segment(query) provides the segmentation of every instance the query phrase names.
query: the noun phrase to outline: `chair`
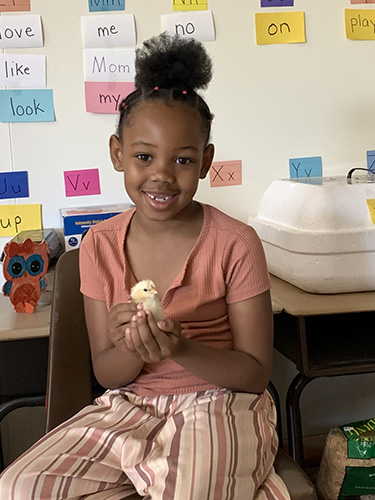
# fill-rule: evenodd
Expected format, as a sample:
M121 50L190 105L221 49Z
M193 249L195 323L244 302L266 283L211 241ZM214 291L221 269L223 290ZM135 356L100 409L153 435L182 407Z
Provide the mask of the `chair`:
M85 322L82 296L79 290L79 279L78 250L71 250L61 256L56 266L54 290L51 315L49 361L48 365L46 426L49 431L73 415L83 407L92 403L94 397L101 389L94 376L92 370L89 345ZM317 496L313 485L299 465L280 448L275 461L275 468L286 484L292 500L317 500ZM279 404L277 393L272 383L269 388L275 400L277 407ZM280 424L277 428L281 434Z

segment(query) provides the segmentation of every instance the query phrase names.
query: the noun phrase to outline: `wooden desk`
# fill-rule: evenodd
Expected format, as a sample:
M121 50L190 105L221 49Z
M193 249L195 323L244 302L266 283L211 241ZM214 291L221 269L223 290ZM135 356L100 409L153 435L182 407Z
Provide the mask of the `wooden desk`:
M9 299L0 294L0 383L0 423L7 414L19 407L44 405L46 389L48 354L49 330L51 305L42 305L43 300L40 301L34 313L30 314L15 312ZM3 459L0 433L0 473L3 468ZM47 293L42 298L47 298Z
M373 326L375 322L375 292L362 292L332 295L321 295L308 293L276 277L271 276L272 288L271 292L273 303L277 305L278 312L274 314L275 336L274 345L276 349L294 363L300 373L294 378L288 389L286 405L289 443L290 453L297 462L303 463L303 449L301 415L299 402L302 391L311 380L318 377L368 373L375 372L375 335L373 335Z

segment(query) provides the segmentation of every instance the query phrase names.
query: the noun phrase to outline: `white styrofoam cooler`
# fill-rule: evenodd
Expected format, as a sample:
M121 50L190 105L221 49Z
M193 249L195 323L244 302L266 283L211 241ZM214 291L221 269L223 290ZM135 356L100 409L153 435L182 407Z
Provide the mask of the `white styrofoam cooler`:
M375 200L375 183L374 176L353 176L352 184L348 182L346 177L330 177L276 180L266 190L261 200L257 215L248 219L248 223L255 228L262 241L271 273L306 291L316 293L338 293L375 290L375 228L366 200L370 199Z

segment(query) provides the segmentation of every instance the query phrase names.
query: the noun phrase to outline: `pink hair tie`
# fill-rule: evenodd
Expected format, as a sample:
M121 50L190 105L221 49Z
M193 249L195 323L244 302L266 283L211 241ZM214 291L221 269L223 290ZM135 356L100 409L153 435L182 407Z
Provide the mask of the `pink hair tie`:
M183 90L182 93L182 94L187 95L187 90Z
M155 91L158 91L159 89L158 85L157 87L156 85L154 88Z

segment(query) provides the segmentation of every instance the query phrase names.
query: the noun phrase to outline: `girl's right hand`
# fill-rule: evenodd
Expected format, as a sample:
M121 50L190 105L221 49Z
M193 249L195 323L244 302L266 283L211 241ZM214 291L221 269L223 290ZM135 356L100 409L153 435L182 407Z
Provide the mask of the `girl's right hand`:
M124 341L126 328L129 324L131 322L131 318L137 313L137 307L135 303L130 301L118 304L111 309L108 314L107 321L107 329L110 341L117 347L127 347Z

